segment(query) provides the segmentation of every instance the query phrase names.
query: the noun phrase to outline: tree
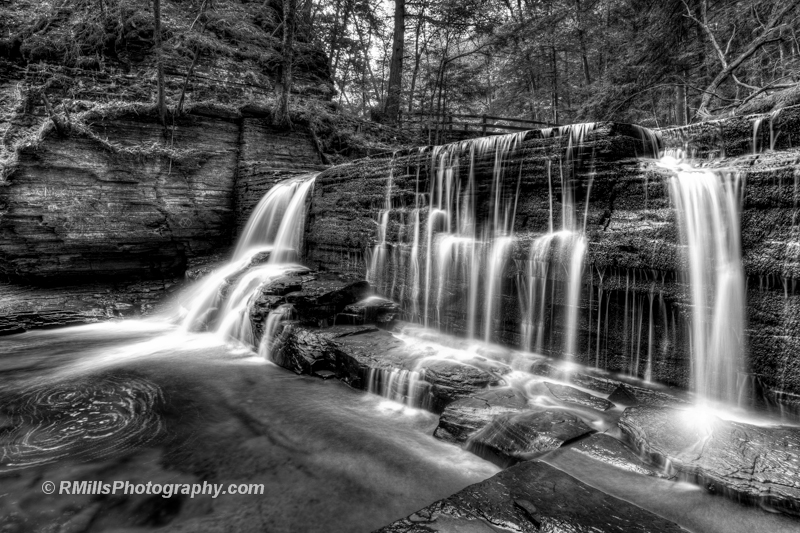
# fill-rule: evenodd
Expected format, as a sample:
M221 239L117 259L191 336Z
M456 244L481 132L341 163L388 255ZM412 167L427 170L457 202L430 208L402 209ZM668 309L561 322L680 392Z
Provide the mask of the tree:
M160 0L153 0L154 26L155 24L154 35L154 41L156 56L158 96L157 97L157 109L159 121L162 126L166 127L166 113L164 83L164 71L162 50L161 29L161 9Z
M394 25L394 31L392 53L390 67L390 73L388 85L387 96L384 109L384 115L387 120L391 122L396 122L400 111L402 87L402 76L404 49L405 33L405 0L395 0Z
M735 71L747 60L766 44L781 40L780 32L785 27L784 20L800 4L800 0L793 0L774 4L765 23L760 24L760 33L740 52L731 59L729 57L731 47L736 31L735 25L724 51L721 47L709 22L708 15L708 0L703 0L701 4L701 19L695 16L689 6L684 0L687 12L687 16L698 24L706 34L713 48L722 68L703 92L702 98L696 114L701 118L708 118L710 114L708 108L713 97L718 96L717 91L722 83L732 76L739 85L744 85L733 76ZM762 88L744 84L745 87L760 92Z
M292 81L292 75L294 55L294 47L296 19L297 0L283 0L283 26L282 59L280 90L280 96L276 112L275 123L280 126L291 129L293 126L289 111L289 104Z

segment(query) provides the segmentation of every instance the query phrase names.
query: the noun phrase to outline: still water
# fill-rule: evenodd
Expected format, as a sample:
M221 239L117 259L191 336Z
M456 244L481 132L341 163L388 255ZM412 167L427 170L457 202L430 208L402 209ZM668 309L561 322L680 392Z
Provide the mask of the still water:
M496 473L499 468L454 446L437 441L431 435L438 421L433 414L396 405L379 397L352 390L340 382L295 375L256 356L252 351L223 343L213 334L184 332L164 322L143 320L102 324L20 334L0 340L2 459L0 463L0 523L3 531L97 531L121 528L163 528L167 531L370 531ZM45 480L59 485L63 480L144 483L264 483L264 495L176 496L165 498L154 495L44 495L41 488Z

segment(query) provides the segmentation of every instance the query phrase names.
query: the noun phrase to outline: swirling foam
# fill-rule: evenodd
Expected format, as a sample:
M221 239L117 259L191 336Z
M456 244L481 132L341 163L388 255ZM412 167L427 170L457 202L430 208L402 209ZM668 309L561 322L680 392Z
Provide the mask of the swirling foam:
M1 401L4 420L0 420L0 472L50 463L64 458L87 460L116 455L130 449L152 443L163 435L164 425L159 413L164 400L161 390L154 384L140 377L128 376L100 376L26 388Z

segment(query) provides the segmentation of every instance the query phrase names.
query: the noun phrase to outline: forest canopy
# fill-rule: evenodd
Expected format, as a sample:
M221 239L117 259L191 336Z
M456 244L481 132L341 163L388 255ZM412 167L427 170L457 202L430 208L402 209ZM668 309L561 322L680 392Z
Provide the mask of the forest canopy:
M398 27L404 28L400 108L405 113L483 113L563 124L591 120L616 120L660 127L758 107L772 93L796 88L800 71L800 45L797 34L800 11L796 0L467 0L456 2L445 0L321 0L313 2L311 21L318 44L327 52L340 104L352 111L380 116L390 92L390 73L393 69L393 37ZM397 4L403 4L403 26L397 26ZM796 90L784 98L797 99Z
M398 0L19 0L0 6L0 57L22 68L46 65L93 71L134 73L149 69L116 97L152 101L157 84L169 108L179 110L184 101L223 101L242 106L251 100L283 102L277 108L287 110L290 92L333 104L345 113L390 124L412 115L435 116L437 121L454 114L490 115L556 124L603 120L631 122L653 127L683 124L722 115L763 112L800 102L799 0ZM62 87L64 95L75 97L77 82L64 75L58 80L44 77L47 88ZM161 18L160 44L156 46L154 12ZM165 71L156 79L155 63Z

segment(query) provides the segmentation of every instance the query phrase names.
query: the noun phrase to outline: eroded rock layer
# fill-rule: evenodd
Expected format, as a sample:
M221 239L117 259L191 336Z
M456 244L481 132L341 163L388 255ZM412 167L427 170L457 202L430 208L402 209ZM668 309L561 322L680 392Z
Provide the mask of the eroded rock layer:
M746 503L757 504L789 514L800 515L800 433L796 427L779 427L759 426L723 420L711 415L690 410L650 407L628 408L618 423L629 442L639 451L685 478L703 485L710 491L726 494Z
M377 531L381 533L403 533L436 531L449 532L494 530L501 527L503 531L531 533L542 531L612 531L661 533L684 531L681 527L641 508L603 493L544 463L530 460L511 467L483 482L471 486L455 494Z
M583 269L574 361L687 388L690 384L689 326L692 312L674 210L668 190L673 173L641 158L653 157L652 145L642 130L628 126L598 122L576 150L572 135L552 136L552 131L530 131L518 149L504 159L504 179L516 188L514 238L502 270L498 300L487 338L513 346L528 346L548 355L561 356L566 346L567 297L565 268L551 268L547 275L547 296L540 338L534 343L521 325L525 320L521 297L526 291L526 269L534 240L559 226L565 212L573 212L584 226L588 243ZM700 155L715 155L707 148L717 141L724 143L726 159L703 162L701 166L741 173L743 183L742 240L748 299L749 391L759 398L765 396L791 405L800 394L800 328L796 289L800 249L797 245L800 151L790 147L800 145L800 110L789 108L774 116L770 134L768 116L730 119L721 123L726 132L721 141L709 137L713 124L662 132L661 147L670 149L694 142ZM431 200L427 195L436 171L429 148L355 161L328 170L318 177L306 231L307 261L315 267L363 278L370 267L371 253L379 244L381 216L390 200L383 271L371 273L381 293L403 303L404 317L461 335L469 333L467 290L470 280L456 274L448 279L446 287L431 296L427 311L420 295L416 311L409 303L412 294L425 294L428 213ZM494 154L474 161L478 220L491 210ZM417 278L423 283L415 288L412 264L414 220L419 209ZM470 170L470 148L462 150L454 171L464 179ZM756 154L751 154L754 121L760 118L764 124L757 131ZM565 205L562 184L570 183L573 203ZM479 337L485 337L486 324L479 323ZM762 150L771 143L777 151ZM484 271L479 284L487 284Z

